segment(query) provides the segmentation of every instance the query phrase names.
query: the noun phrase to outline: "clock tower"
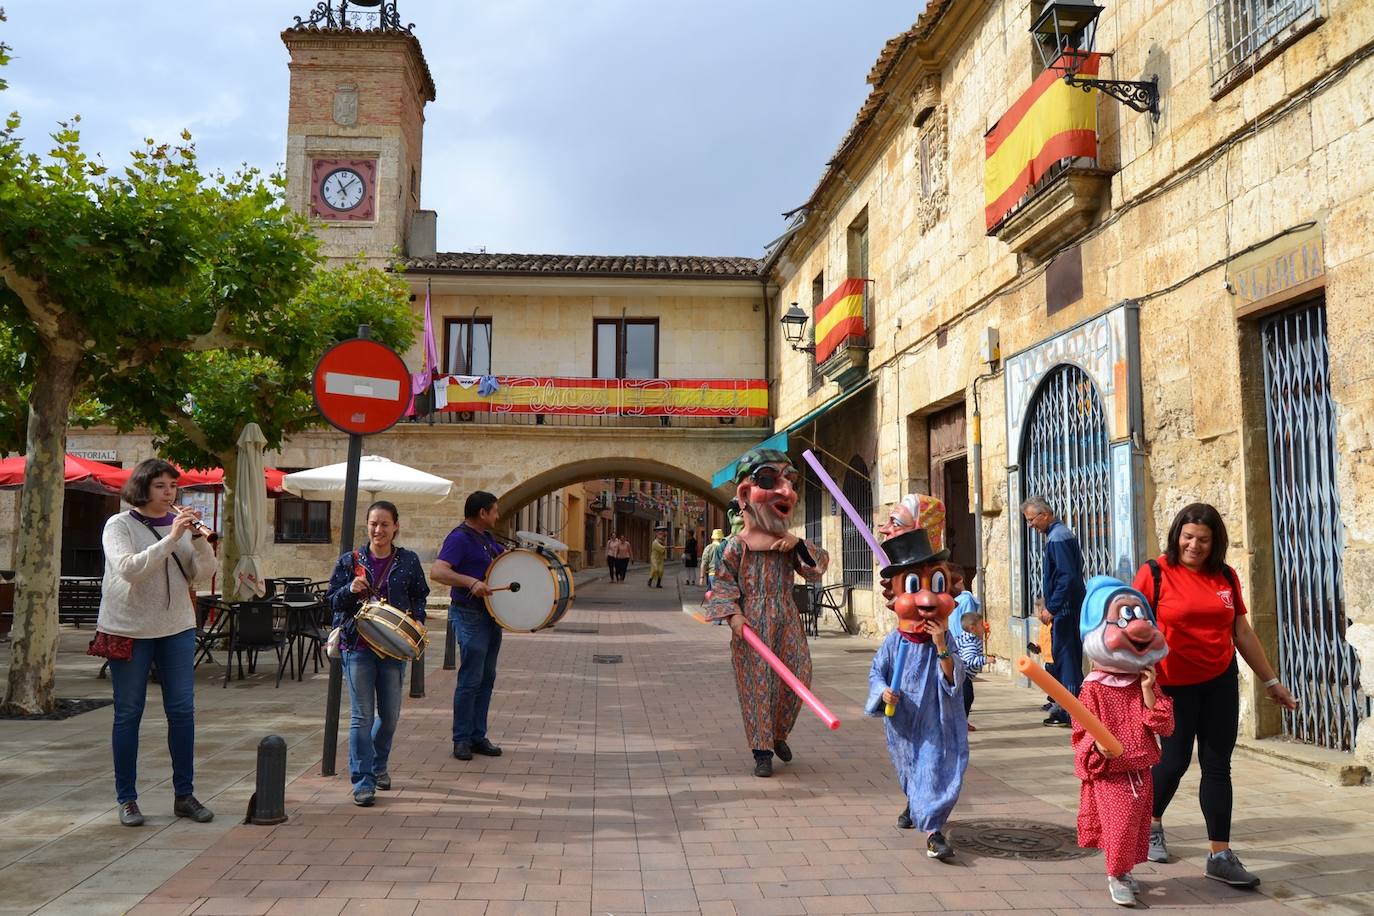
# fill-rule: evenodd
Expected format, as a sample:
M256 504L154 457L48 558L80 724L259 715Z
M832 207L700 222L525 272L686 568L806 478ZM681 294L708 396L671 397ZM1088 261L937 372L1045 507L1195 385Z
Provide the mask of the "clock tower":
M304 21L300 18L281 35L290 55L290 85L286 163L288 201L293 208L320 223L323 253L334 263L363 255L370 265L381 266L393 257L410 255L413 223L419 225L420 248L433 246L432 215L420 211L420 199L424 106L435 98L434 83L412 25L401 25L395 3L378 0L322 0Z

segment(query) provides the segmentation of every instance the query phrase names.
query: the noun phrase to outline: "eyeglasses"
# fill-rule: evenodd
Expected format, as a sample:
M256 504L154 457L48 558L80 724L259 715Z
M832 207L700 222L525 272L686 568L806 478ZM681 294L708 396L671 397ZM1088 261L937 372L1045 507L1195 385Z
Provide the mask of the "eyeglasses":
M771 490L777 487L780 477L788 480L794 489L798 487L800 479L799 475L795 470L781 471L769 466L765 466L755 469L750 475L750 480L757 485L766 490Z

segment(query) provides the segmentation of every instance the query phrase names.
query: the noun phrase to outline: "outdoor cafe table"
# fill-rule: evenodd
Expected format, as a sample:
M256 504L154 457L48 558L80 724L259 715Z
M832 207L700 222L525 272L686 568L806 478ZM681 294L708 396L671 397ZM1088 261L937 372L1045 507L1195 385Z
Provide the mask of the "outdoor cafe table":
M211 652L222 640L226 653L225 687L232 676L234 652L229 650L237 643L238 627L238 615L242 605L250 603L263 603L284 611L283 627L273 629L283 637L286 653L281 659L279 673L291 665L294 679L303 680L308 633L311 628L323 629L322 617L328 606L323 600L309 595L296 595L245 602L224 601L219 594L209 593L198 596L198 605L204 601L204 619L198 627L197 663L202 660L214 662Z

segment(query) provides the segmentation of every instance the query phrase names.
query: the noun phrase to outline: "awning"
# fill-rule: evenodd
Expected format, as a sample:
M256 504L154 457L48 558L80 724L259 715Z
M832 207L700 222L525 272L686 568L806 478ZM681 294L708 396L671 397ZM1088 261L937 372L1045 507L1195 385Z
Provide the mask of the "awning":
M789 424L786 428L745 451L764 448L773 449L786 453L789 448L788 434L800 429L839 407L852 398L874 386L878 380L873 376L857 386L841 393ZM712 477L712 488L718 488L733 481L738 463L738 458L717 471Z

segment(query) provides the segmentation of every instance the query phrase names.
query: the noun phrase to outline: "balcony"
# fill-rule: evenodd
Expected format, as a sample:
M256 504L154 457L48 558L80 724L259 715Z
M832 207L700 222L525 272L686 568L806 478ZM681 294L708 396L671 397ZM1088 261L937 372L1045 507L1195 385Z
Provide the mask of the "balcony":
M849 278L844 281L816 307L815 356L819 372L829 380L846 389L862 379L868 372L870 312L867 280L862 278Z
M1109 203L1111 171L1095 167L1095 159L1063 160L1050 170L989 233L1008 244L1013 251L1036 260L1044 260L1066 247L1079 238L1095 223L1098 213Z

